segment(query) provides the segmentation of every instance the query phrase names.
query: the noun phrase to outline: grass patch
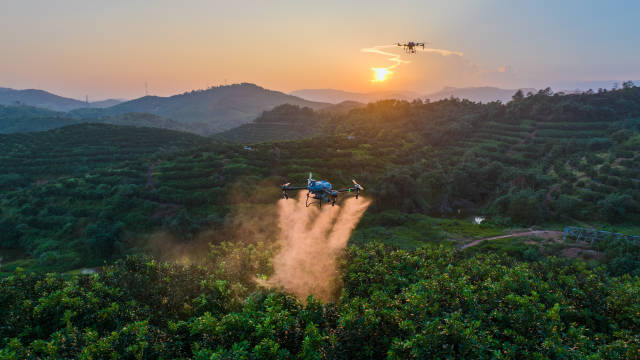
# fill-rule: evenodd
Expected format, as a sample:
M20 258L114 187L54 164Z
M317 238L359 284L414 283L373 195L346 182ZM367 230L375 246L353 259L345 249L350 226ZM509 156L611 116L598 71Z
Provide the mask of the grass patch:
M451 238L459 238L478 239L487 237L498 236L504 234L503 229L488 223L475 224L470 220L451 219L443 218L431 218L432 224L447 234Z
M421 214L411 214L394 211L389 211L373 214L366 214L361 222L354 232L350 240L351 245L363 245L368 242L377 241L396 248L410 249L422 246L428 243L441 243L447 240L476 239L500 235L504 233L502 228L492 224L475 224L469 219L434 218Z

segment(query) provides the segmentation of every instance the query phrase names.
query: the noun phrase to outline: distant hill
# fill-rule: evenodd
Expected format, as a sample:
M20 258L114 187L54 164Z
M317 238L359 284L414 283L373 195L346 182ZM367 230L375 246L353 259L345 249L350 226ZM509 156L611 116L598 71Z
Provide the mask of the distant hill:
M149 113L164 117L170 118L180 123L187 124L201 134L209 134L226 130L250 122L258 116L262 111L269 110L281 104L288 104L309 107L313 109L320 109L329 105L325 103L313 102L280 92L265 89L253 84L244 83L225 86L213 87L206 90L193 91L169 97L147 96L126 102L104 109L81 109L75 110L70 113L73 117L86 118L105 116L111 116L134 112L139 113Z
M381 100L392 99L405 100L410 101L419 98L425 98L435 101L451 97L454 97L484 103L499 100L503 102L507 102L511 100L511 96L519 89L504 89L493 87L466 87L462 88L446 87L439 91L426 95L408 91L396 91L361 93L349 92L333 89L306 89L293 91L291 94L311 101L318 101L327 102L335 104L345 101L354 101L367 104L365 103L375 102ZM525 88L521 90L526 94L528 92L535 92L537 89L529 88Z
M446 87L439 91L424 96L432 101L435 101L452 97L462 99L485 103L499 100L504 103L511 101L512 97L519 89L503 89L495 87L466 87L462 88ZM522 88L523 93L525 94L529 92L535 93L537 89L529 88Z
M311 137L321 133L326 119L333 116L343 116L353 110L363 108L366 104L353 101L345 101L338 104L328 106L317 111L307 107L285 104L264 112L257 118L253 122L213 135L214 139L247 144L268 141L295 140Z
M380 92L362 93L350 92L333 89L302 89L291 92L290 94L296 96L312 101L326 102L336 104L346 101L353 101L367 104L366 103L389 99L411 100L422 97L419 93L407 91L390 91Z
M213 135L213 139L242 143L253 143L269 141L290 140L300 139L310 137L321 132L322 124L328 114L319 113L308 107L302 107L295 105L284 104L277 107L272 110L264 112L251 123L245 124L235 128Z
M554 91L560 91L568 93L582 92L586 91L590 89L596 91L599 89L611 89L617 86L618 88L622 87L622 83L627 80L603 80L599 81L572 81L556 82L551 85ZM637 85L640 85L640 80L634 80L633 83Z
M104 108L114 106L126 101L127 100L117 99L107 99L100 101L90 102L90 107L97 108ZM86 102L85 104L84 102L82 107L86 107Z
M56 95L43 90L31 89L19 90L8 88L4 88L0 87L0 105L18 105L22 104L58 111L69 111L75 109L87 107L87 103L83 101ZM110 99L106 100L89 103L89 107L93 107L98 108L116 105L122 100Z
M343 102L333 105L327 107L320 110L321 113L325 113L329 115L341 115L346 114L352 110L361 108L367 105L364 103L353 101L343 101Z
M184 124L168 118L164 118L153 114L145 113L126 113L124 114L96 119L90 122L125 126L148 127L152 127L178 131L189 132L195 133L197 131L188 124Z

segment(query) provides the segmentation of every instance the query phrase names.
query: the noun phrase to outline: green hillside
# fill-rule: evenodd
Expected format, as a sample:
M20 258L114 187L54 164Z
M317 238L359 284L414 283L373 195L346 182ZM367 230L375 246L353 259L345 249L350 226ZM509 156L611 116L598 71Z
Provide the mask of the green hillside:
M152 178L148 174L153 168L159 156L202 143L203 139L194 135L159 129L115 126L98 124L82 124L60 128L46 132L8 135L0 135L0 145L4 150L0 158L2 169L0 175L1 207L2 248L21 248L30 255L29 266L38 266L68 269L80 265L97 264L117 251L126 234L140 229L140 224L135 212L146 209L151 212L155 202L146 203L135 196L142 189L153 186ZM109 227L111 232L102 232L101 226Z
M18 105L6 106L0 105L0 133L32 132L33 131L44 131L59 127L66 126L79 123L80 121L67 117L65 113L26 105Z
M251 148L186 133L152 128L91 124L80 124L38 133L0 135L0 164L0 257L0 315L8 326L0 326L0 355L9 358L129 357L148 358L502 358L635 358L640 348L637 299L640 286L640 243L613 237L597 243L567 243L530 233L529 228L560 229L569 224L633 234L640 234L640 89L627 83L621 90L569 95L553 94L547 90L531 95L516 94L512 102L481 104L451 99L431 103L384 101L318 119L313 111L287 106L265 113L253 124L272 128L280 119L321 121L320 133L308 139L253 143ZM341 188L356 177L374 202L352 235L349 248L339 256L339 294L328 304L309 297L306 302L255 281L272 276L274 215L274 207L282 182L303 183L309 171ZM178 256L167 262L158 261L170 251L174 255L188 250L193 254L187 262ZM527 232L519 237L480 241L518 231ZM481 225L472 224L470 216L486 217ZM96 268L98 274L81 275L84 267ZM464 248L474 240L480 245Z
M624 90L594 94L562 95L543 91L531 96L517 96L508 104L491 103L484 105L458 100L446 100L434 103L380 102L352 112L348 116L330 119L331 127L336 134L350 134L358 138L374 139L384 144L401 142L408 150L407 164L399 163L386 173L386 189L379 189L378 201L394 203L407 211L423 211L441 213L451 213L458 210L485 208L488 212L522 224L536 224L553 219L572 219L638 222L639 180L640 164L637 160L640 123L639 88L628 85ZM414 200L403 200L406 193L421 194ZM523 198L530 199L530 204L524 204Z
M396 211L434 216L485 215L497 226L525 226L549 224L598 224L605 230L640 223L640 170L637 155L640 151L638 87L608 93L562 96L545 93L519 98L505 106L498 103L480 104L456 100L446 100L434 103L384 101L326 120L322 127L327 135L296 141L256 144L248 151L241 145L223 145L198 136L158 129L118 127L102 125L79 125L36 134L5 135L1 139L5 150L1 179L3 212L2 225L8 235L1 246L25 248L37 266L47 264L70 268L125 254L139 246L129 238L166 228L186 239L204 229L223 223L229 211L228 191L241 182L249 194L267 187L275 201L278 183L304 181L309 171L340 186L357 177L375 200L373 212ZM39 259L48 251L53 255L69 236L80 239L74 246L82 252L90 252L84 242L91 240L96 226L112 235L102 238L105 248L78 258L73 266L63 261ZM254 124L270 128L289 111L291 121L301 120L300 112L307 113L309 122L319 122L314 112L287 105L273 112L266 112ZM572 107L586 108L585 113L572 112L559 118L547 109ZM68 222L70 229L60 231Z

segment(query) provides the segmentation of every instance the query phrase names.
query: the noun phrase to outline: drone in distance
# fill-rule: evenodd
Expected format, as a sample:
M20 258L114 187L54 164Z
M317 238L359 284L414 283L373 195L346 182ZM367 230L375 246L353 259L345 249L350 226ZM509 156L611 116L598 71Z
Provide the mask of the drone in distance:
M397 46L402 46L404 49L406 53L416 53L416 48L421 46L423 50L425 46L425 42L417 42L409 41L411 42L403 43L397 43Z
M332 189L332 184L324 180L316 180L312 179L312 173L309 173L309 176L307 180L307 186L294 187L290 186L290 183L286 183L282 185L283 198L287 199L289 198L288 191L308 190L306 197L306 207L316 203L318 203L321 208L323 202L330 203L334 206L339 194L344 193L355 193L355 198L359 198L359 192L365 189L354 180L352 179L354 186L337 190Z

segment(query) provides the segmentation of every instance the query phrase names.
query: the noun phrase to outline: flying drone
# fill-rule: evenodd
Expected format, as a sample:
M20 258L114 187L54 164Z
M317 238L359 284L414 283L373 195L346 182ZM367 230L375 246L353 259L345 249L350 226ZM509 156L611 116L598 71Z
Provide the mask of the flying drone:
M332 189L332 184L324 180L316 180L312 179L312 173L309 173L309 177L307 182L307 186L293 187L288 183L283 184L282 187L283 196L286 200L290 197L286 191L308 190L306 198L306 207L316 203L321 207L323 202L328 203L330 202L333 207L340 193L355 193L356 200L359 196L359 192L365 189L354 180L352 179L354 186L337 190Z
M406 53L416 53L416 48L421 46L423 50L425 46L425 42L416 42L410 41L410 42L402 44L397 42L397 46L402 46L404 49Z

